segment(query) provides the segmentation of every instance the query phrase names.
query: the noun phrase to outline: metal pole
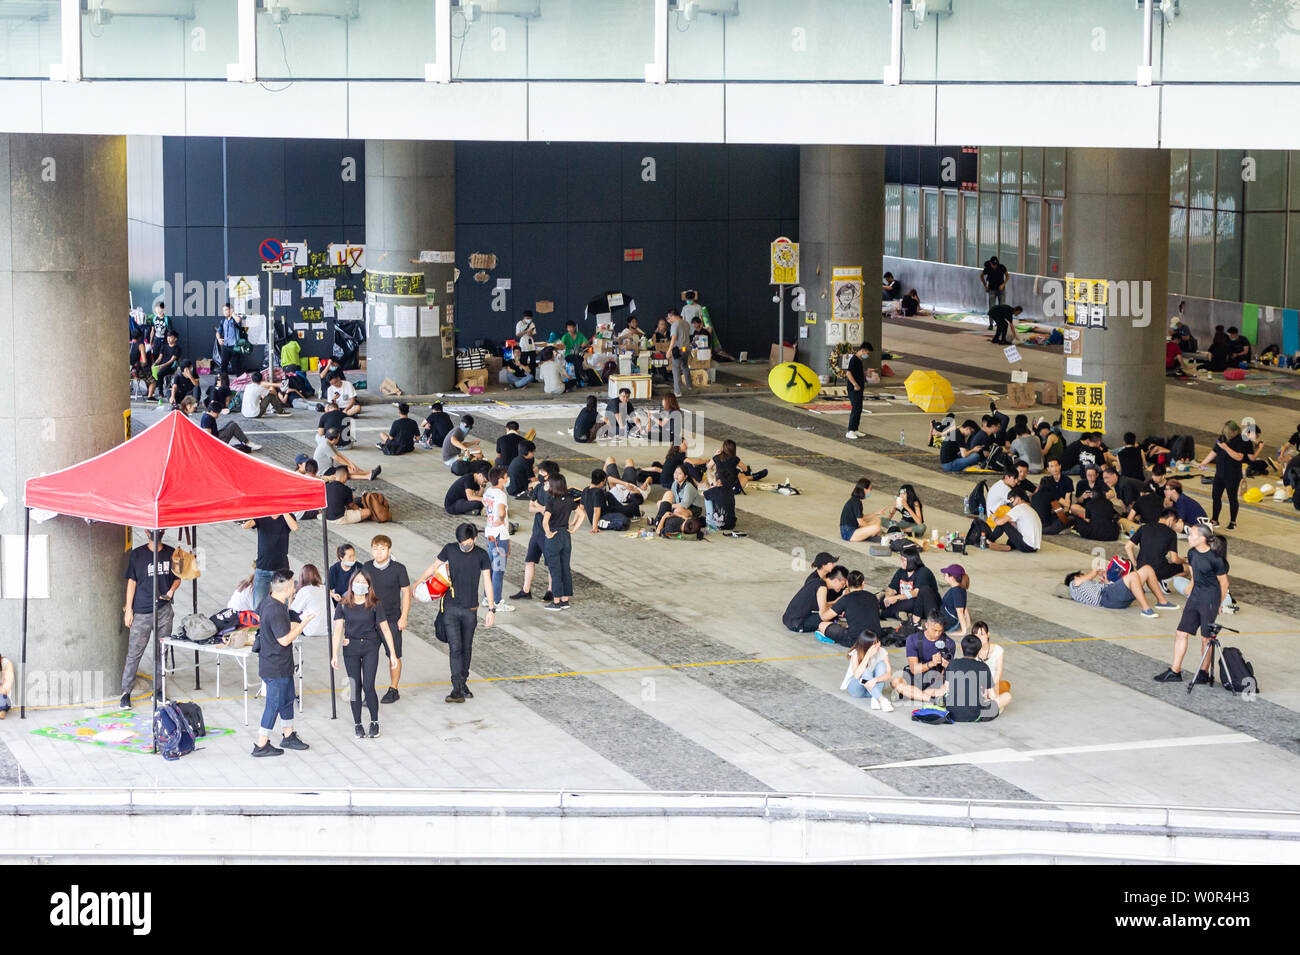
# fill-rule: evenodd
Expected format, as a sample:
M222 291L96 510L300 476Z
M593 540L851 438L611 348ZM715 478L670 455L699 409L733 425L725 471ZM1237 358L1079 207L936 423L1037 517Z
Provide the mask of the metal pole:
M24 536L24 559L21 652L21 672L19 688L20 702L20 718L25 720L25 701L27 650L29 591L30 537L30 508L26 506L25 511Z
M190 545L196 561L198 560L197 533L197 525L192 525L190 529ZM192 582L192 613L197 615L198 609L197 577ZM201 689L200 680L199 657L199 651L194 650L195 668L195 690Z
M318 514L322 529L323 562L322 569L325 577L326 601L326 613L332 618L332 598L329 591L328 572L330 566L327 523L323 507ZM330 678L331 719L337 719L337 703L335 673L332 664L333 657L332 648L332 637L330 621L326 620L326 627L327 631L325 643L327 649L328 659L327 667Z
M1143 5L1143 31L1141 55L1143 60L1139 65L1137 73L1137 86L1151 86L1153 79L1153 21L1154 7L1157 0L1146 0Z
M157 723L158 697L160 688L162 660L158 635L158 551L160 545L159 540L152 540L153 569L152 580L153 601L152 610L152 636L154 647L154 662L155 666L154 685L152 694L153 708L153 720L151 726L156 727ZM153 736L153 753L158 754L156 731ZM161 536L161 531L153 530L145 533Z
M784 296L785 284L778 285L779 316L778 323L778 338L777 365L781 364L784 360L784 342L783 337L784 315Z

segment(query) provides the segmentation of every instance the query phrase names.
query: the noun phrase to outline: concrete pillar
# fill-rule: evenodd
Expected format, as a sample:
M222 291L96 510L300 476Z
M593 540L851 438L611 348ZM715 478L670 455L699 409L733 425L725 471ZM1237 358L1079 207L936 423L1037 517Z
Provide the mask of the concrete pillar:
M1064 377L1067 382L1105 383L1105 441L1111 448L1121 444L1124 432L1133 430L1140 440L1148 434L1164 434L1165 407L1164 343L1167 337L1168 213L1169 155L1157 149L1078 149L1067 151L1064 239L1064 270L1079 279L1108 279L1110 303L1106 329L1084 330L1082 372ZM1128 294L1127 307L1115 315L1121 281Z
M22 488L26 478L57 470L110 449L125 440L124 413L129 403L129 370L125 332L128 288L126 150L123 136L0 135L0 487L7 501L0 515L0 529L5 534L23 534ZM27 687L29 706L94 702L116 697L127 638L122 621L125 530L119 526L59 517L32 526L33 534L48 536L51 598L31 601L29 619ZM6 594L0 614L0 654L19 660L21 601Z
M800 217L799 221L800 273L807 309L818 314L817 324L808 327L808 339L798 339L799 328L804 325L804 315L787 315L786 338L797 342L797 358L821 374L826 374L828 352L834 347L826 345L826 327L831 315L831 275L834 267L861 267L863 276L863 337L875 346L871 364L879 368L881 344L880 287L884 221L884 147L869 146L805 146L800 148Z
M455 151L452 143L381 140L366 141L366 251L369 286L380 288L386 274L422 273L426 293L396 295L368 292L367 301L387 304L391 328L393 307L400 305L425 305L426 294L431 292L442 323L448 308L454 308L454 294L446 291L455 267L451 264L413 263L422 251L450 251L455 249ZM454 360L443 357L440 337L386 338L372 322L367 345L367 379L370 392L377 395L379 383L388 376L408 395L450 390L455 384ZM463 266L466 257L458 256Z

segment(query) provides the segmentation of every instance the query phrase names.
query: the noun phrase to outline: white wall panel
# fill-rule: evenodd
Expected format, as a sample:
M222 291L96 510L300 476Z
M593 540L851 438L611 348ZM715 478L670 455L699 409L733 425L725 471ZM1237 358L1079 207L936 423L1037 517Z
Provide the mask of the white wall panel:
M1270 86L1190 86L1163 86L1163 112L1161 124L1161 145L1170 148L1238 149L1300 149L1300 92L1294 87Z
M186 84L186 136L225 136L305 138L347 138L348 93L346 84L339 82L269 82L265 83L203 82Z
M350 138L494 141L522 141L528 138L528 89L523 83L410 83L354 82L349 84L349 134Z
M9 133L38 133L42 131L42 88L45 84L38 80L24 81L15 80L0 82L0 103L4 104L0 111L0 132Z
M1087 147L1128 147L1149 148L1158 146L1160 87L1055 85L953 85L937 86L935 142L943 144L982 144ZM997 119L990 119L990 101L996 104Z
M638 83L557 83L530 84L528 113L529 139L536 141L644 142L722 142L724 135L724 91L720 84L661 85Z
M934 144L934 87L917 85L899 86L835 84L731 84L726 89L726 141L736 143L807 144L829 145Z
M109 83L81 82L42 82L43 131L47 133L73 133L103 135L133 134L150 135L184 135L184 88L180 82L142 82L117 81Z

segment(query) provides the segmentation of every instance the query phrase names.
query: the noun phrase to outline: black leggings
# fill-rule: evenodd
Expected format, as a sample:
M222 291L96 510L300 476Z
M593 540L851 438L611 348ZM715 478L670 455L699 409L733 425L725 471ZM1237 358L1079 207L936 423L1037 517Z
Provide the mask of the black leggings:
M354 641L350 647L344 648L343 659L350 686L350 702L354 723L360 724L361 720L363 695L372 722L378 722L379 704L375 685L379 654L379 640Z
M453 516L473 514L477 514L481 513L483 506L482 501L477 501L466 498L453 501L450 506L444 508L446 513Z
M995 526L987 535L987 539L996 540L1005 535L1007 539L1007 544L1017 551L1028 553L1035 553L1036 549L1027 544L1014 524L1008 522Z
M1215 475L1212 487L1212 520L1218 522L1222 508L1222 502L1225 490L1228 498L1230 521L1236 523L1239 508L1238 495L1238 489L1241 482L1240 477L1226 477Z
M937 594L932 588L925 586L917 589L913 598L895 601L890 607L885 607L881 600L879 614L881 618L892 617L901 619L901 615L905 613L918 615L923 618L939 608L940 602Z

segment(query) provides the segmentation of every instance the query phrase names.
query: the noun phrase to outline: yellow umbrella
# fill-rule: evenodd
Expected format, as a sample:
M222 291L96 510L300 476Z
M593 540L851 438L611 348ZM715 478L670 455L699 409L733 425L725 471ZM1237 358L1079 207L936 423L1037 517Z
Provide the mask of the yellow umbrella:
M909 401L928 413L942 413L948 411L954 402L954 396L951 384L941 375L933 371L915 370L905 380L906 393Z
M809 402L818 395L821 385L818 375L810 367L794 362L787 362L776 365L769 374L769 387L776 396L788 402L797 404Z

